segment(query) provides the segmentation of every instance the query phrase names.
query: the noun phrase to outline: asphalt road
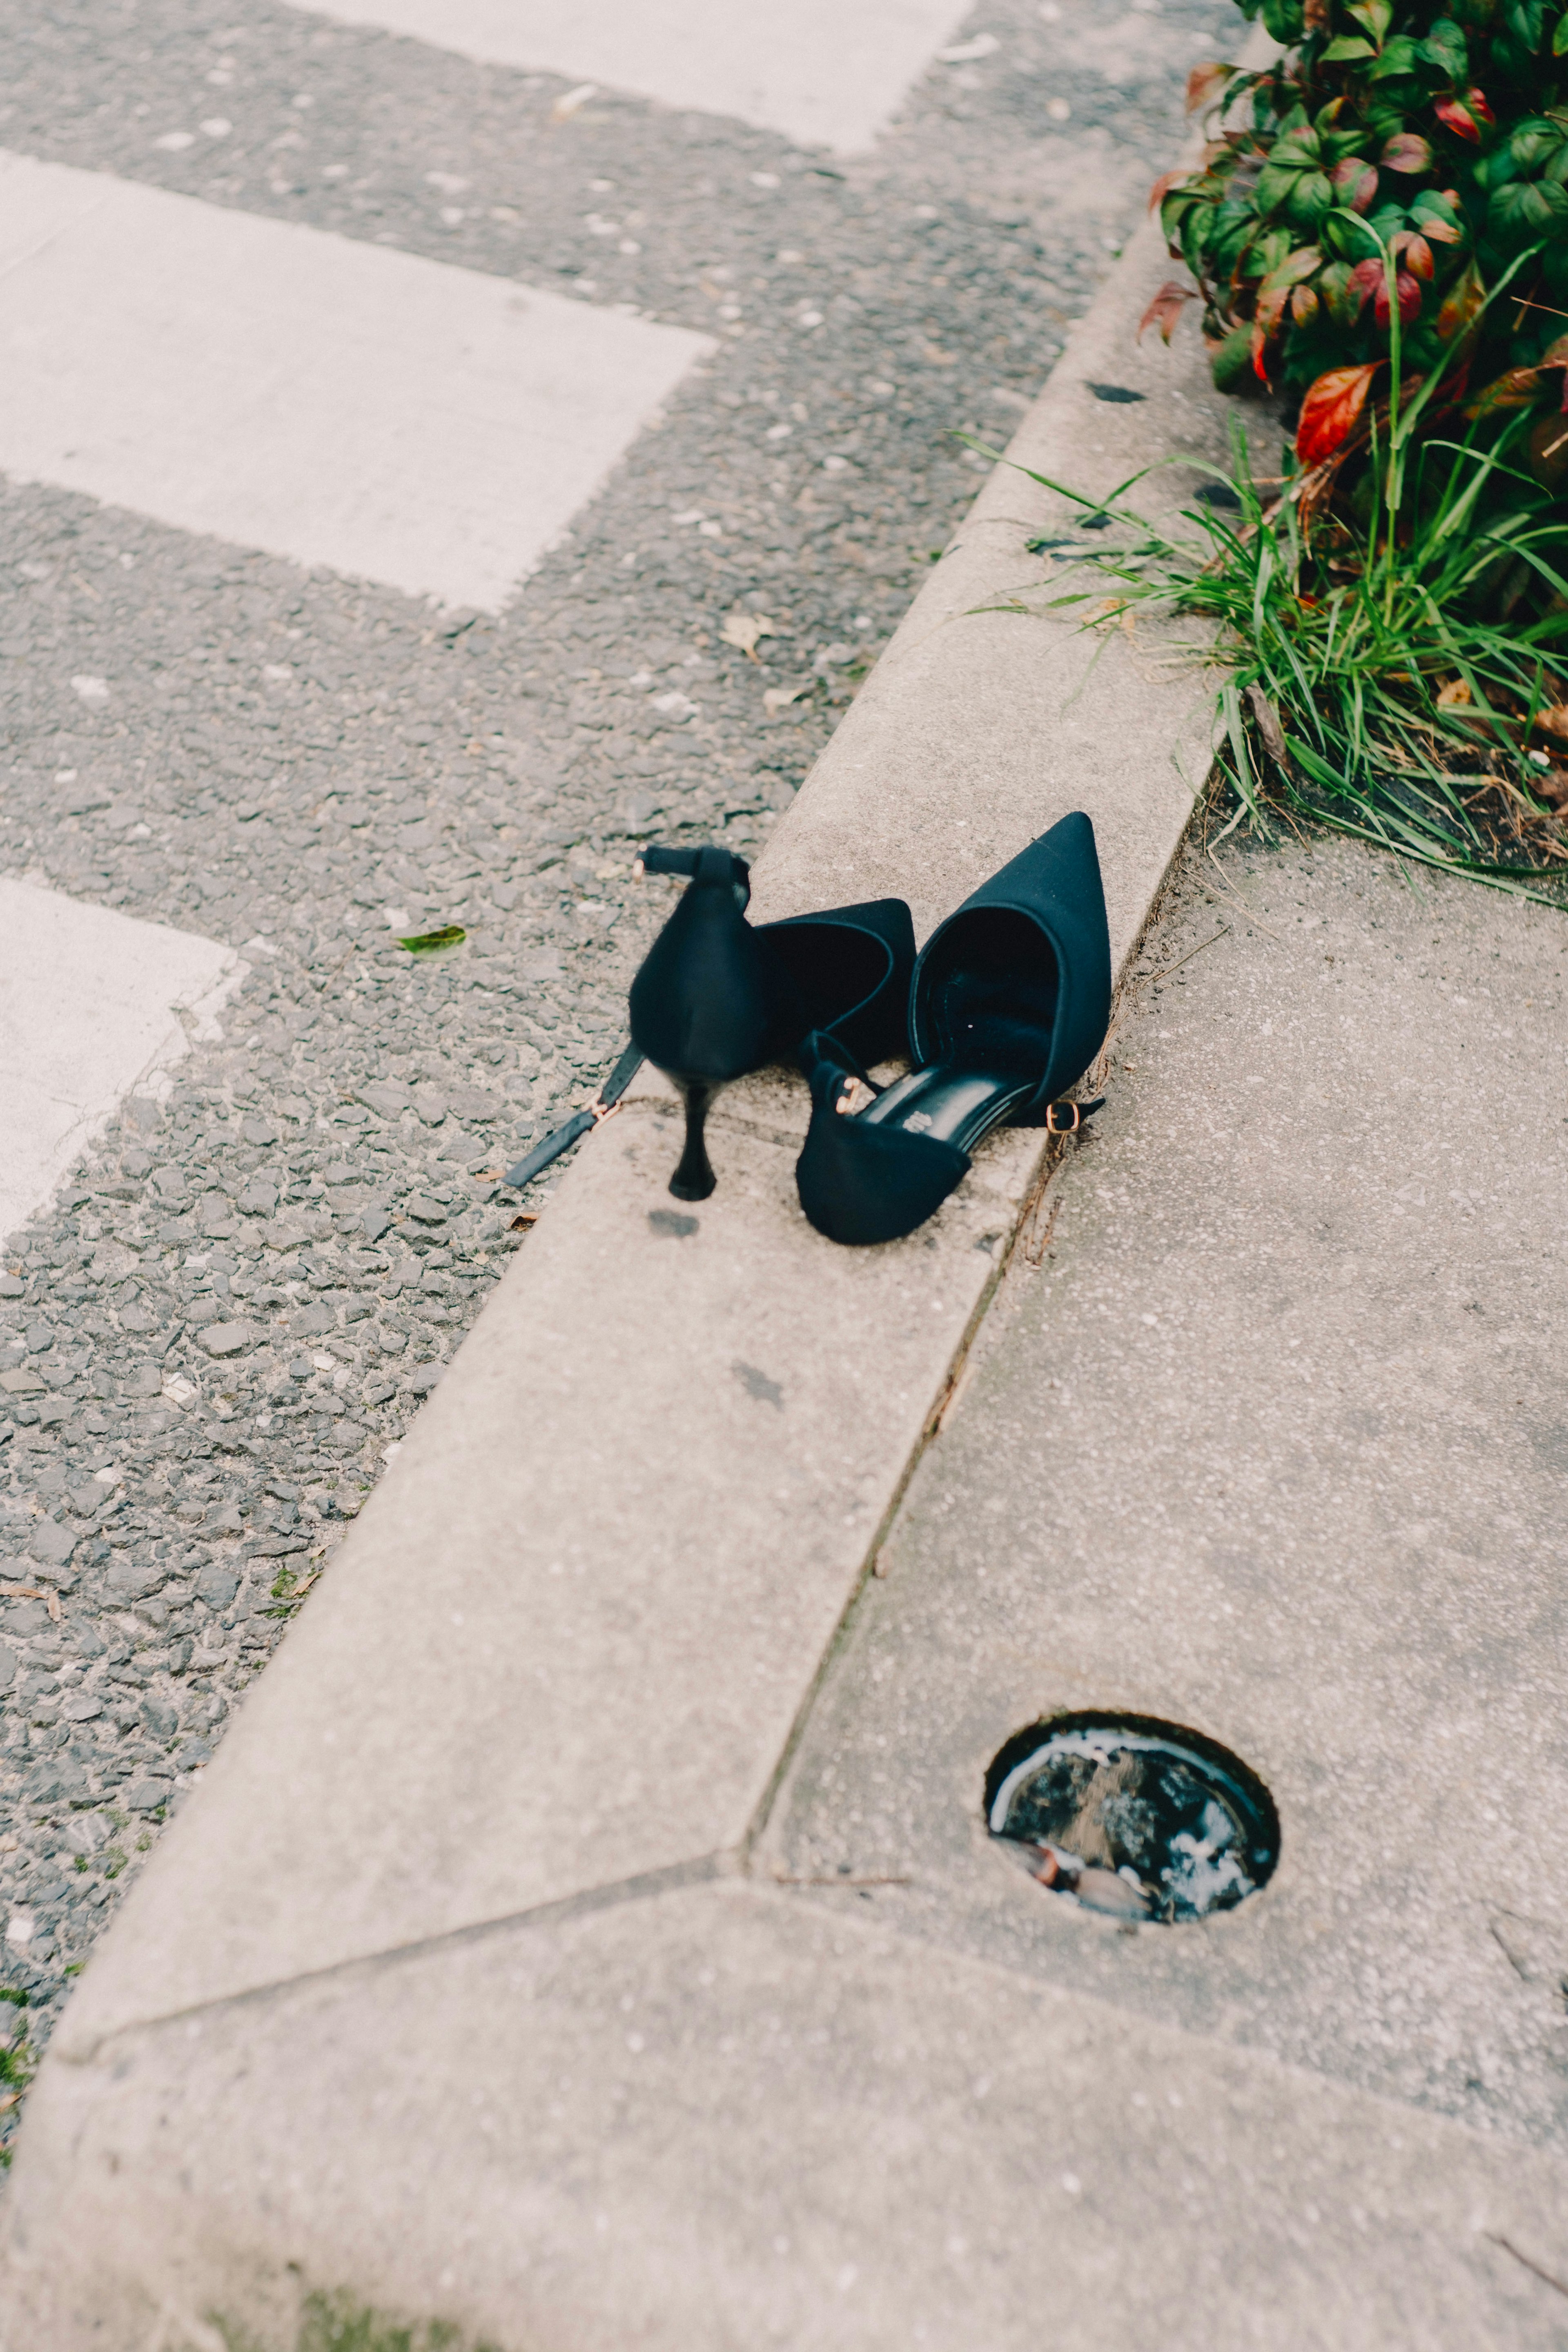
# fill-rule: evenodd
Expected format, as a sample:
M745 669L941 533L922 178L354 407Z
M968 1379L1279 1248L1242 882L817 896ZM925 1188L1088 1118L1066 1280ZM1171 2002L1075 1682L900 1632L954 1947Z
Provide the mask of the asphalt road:
M595 85L258 3L243 21L194 0L0 8L8 59L0 137L9 154L132 184L117 218L142 220L138 190L173 191L206 268L261 221L330 233L332 269L378 247L701 339L552 545L516 525L519 587L462 605L314 559L297 401L287 466L245 440L251 345L191 342L205 295L166 267L156 315L114 283L110 247L80 244L71 289L31 258L26 297L70 343L84 415L142 415L176 449L153 488L124 451L7 457L0 493L0 873L237 950L247 968L213 1037L195 1039L167 1088L135 1093L56 1201L7 1242L0 1317L0 1972L33 2050L121 1892L522 1236L492 1173L591 1093L621 1042L625 984L666 900L630 874L640 841L718 839L754 855L962 514L986 461L964 444L1005 441L1177 143L1186 68L1235 44L1236 12L1197 0L997 0L961 26L868 150L801 144L763 123ZM405 537L432 467L473 495L468 425L426 404L388 529ZM178 462L185 351L214 368L229 443ZM563 415L612 397L619 345L608 332L551 394ZM404 362L376 360L388 409L431 365L427 322L410 310ZM279 471L281 520L247 538L237 519ZM461 925L459 950L416 959L398 937ZM55 448L40 395L28 448ZM845 62L815 60L824 106ZM11 332L12 381L26 384L28 352ZM425 546L450 501L428 497Z

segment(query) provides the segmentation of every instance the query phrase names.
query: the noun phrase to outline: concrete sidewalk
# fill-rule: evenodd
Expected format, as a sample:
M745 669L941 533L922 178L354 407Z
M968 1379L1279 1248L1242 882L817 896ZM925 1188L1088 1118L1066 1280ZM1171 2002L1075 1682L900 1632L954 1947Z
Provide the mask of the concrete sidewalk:
M1568 1765L1562 1510L1568 1434L1563 1402L1568 918L1455 882L1406 882L1390 861L1335 840L1189 850L1114 1033L1110 1106L1047 1192L989 1318L968 1386L917 1474L797 1751L761 1865L801 1885L845 1874L878 1891L807 1899L882 1920L903 1938L993 1967L1236 2053L1254 2087L1284 2065L1376 2095L1390 2147L1419 2116L1462 2119L1525 2178L1528 2149L1568 2153ZM1125 1934L1033 1885L983 1834L983 1775L1005 1738L1035 1719L1084 1707L1140 1712L1200 1730L1235 1750L1267 1780L1283 1821L1282 1860L1265 1894L1201 1926ZM1561 2343L1568 2327L1568 2187L1540 2237L1491 2206L1441 2252L1388 2168L1385 2215L1352 2266L1398 2282L1403 2311L1313 2329L1232 2289L1207 2302L1217 2343ZM1421 2275L1439 2259L1506 2300L1485 2322L1458 2303L1420 2318ZM1193 2125L1170 2117L1171 2171L1139 2218L1158 2237L1177 2228ZM1235 2193L1205 2212L1209 2245L1241 2246L1253 2221ZM1468 2163L1457 2133L1432 2146L1450 2182ZM1334 2218L1300 2207L1303 2242ZM1195 2249L1175 2273L1196 2287Z
M1064 1161L1022 1238L943 1432L925 1453L751 1848L647 1875L639 1804L616 1810L619 1883L121 2032L54 2074L17 2185L24 2240L45 2252L63 2226L37 2200L67 2178L94 2184L95 2264L134 2274L138 2234L194 2293L255 2248L255 2279L210 2339L314 2347L436 2311L467 2346L987 2346L1175 2352L1185 2347L1560 2347L1567 2320L1562 1603L1554 1588L1565 1442L1552 1335L1562 1318L1563 1117L1542 1100L1568 1048L1563 916L1398 871L1354 845L1192 843L1146 943L1112 1043L1110 1109ZM1085 1706L1155 1714L1225 1741L1264 1777L1281 1811L1283 1859L1263 1895L1196 1927L1126 1929L1042 1892L985 1835L981 1791L989 1759L1032 1719Z

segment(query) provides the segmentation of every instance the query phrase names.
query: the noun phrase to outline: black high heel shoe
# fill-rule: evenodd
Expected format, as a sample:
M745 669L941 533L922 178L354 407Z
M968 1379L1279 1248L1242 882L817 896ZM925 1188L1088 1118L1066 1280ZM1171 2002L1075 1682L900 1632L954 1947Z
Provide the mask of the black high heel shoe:
M709 1108L723 1085L773 1062L795 1060L803 1037L814 1031L863 1061L877 1061L903 1049L904 1006L914 960L912 919L903 900L886 899L752 927L744 918L750 894L748 866L727 850L706 847L694 850L649 848L640 860L643 872L690 876L690 882L632 982L629 1003L633 1045L671 1080L682 1096L686 1118L685 1147L668 1189L678 1200L701 1201L716 1187L703 1137Z
M935 930L915 962L908 1025L915 1066L857 1114L849 1111L856 1077L872 1085L842 1039L820 1033L806 1039L800 1055L813 1096L813 1116L796 1172L802 1208L816 1230L842 1244L872 1244L906 1235L930 1216L969 1171L972 1152L984 1137L1004 1122L1071 1132L1098 1104L1079 1105L1057 1098L1084 1073L1102 1043L1110 1019L1111 976L1107 919L1092 824L1077 812L1062 819L988 881Z

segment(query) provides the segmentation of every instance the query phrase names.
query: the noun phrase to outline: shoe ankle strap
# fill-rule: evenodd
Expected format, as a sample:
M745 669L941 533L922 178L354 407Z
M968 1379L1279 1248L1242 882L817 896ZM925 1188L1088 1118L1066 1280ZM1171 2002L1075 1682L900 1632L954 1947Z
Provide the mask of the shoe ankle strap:
M728 884L740 893L742 908L749 900L749 865L732 853L711 845L692 849L650 846L642 851L637 867L644 874L681 876L706 883Z

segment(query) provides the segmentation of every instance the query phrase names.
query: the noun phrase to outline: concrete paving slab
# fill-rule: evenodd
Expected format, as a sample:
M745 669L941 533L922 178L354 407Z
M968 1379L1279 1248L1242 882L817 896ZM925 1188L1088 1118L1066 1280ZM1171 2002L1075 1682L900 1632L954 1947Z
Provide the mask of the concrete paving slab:
M193 1038L216 1036L217 1010L249 969L236 952L219 942L74 900L60 893L0 876L0 932L5 946L0 971L0 1240L45 1205L129 1093L166 1091L171 1066L187 1053Z
M3 2352L163 2347L163 2352L292 2352L327 2343L509 2352L751 2352L757 2346L1057 2347L1070 2352L1205 2352L1289 2346L1292 2352L1456 2352L1482 2345L1548 2352L1562 2345L1568 2177L1562 2159L1362 2095L960 1952L933 1956L879 1921L886 1895L868 1889L834 1918L802 1894L728 1884L607 1892L591 1910L513 1923L115 2037L99 2067L52 2066L38 2095L9 2217L15 2262L0 2326Z
M799 1747L763 1864L789 1874L909 1876L898 1916L906 1931L1490 2130L1568 2147L1568 1755L1561 1495L1568 1457L1559 1336L1568 1313L1568 1131L1558 1076L1568 1057L1568 917L1440 878L1408 883L1390 861L1333 840L1190 856L1115 1034L1108 1110L1057 1177L1038 1213L1039 1270L1016 1255L956 1408L921 1465ZM1122 1936L1030 1882L983 1828L984 1771L1004 1740L1052 1712L1104 1706L1154 1716L1218 1738L1263 1776L1282 1817L1282 1858L1266 1893L1201 1926Z
M597 310L539 289L71 167L0 153L0 269L5 273L7 398L0 423L0 467L15 478L80 491L163 521L461 606L497 609L598 487L651 413L712 343L689 331Z
M310 13L403 34L492 63L602 83L683 109L737 118L806 143L849 152L870 148L914 80L969 14L968 0L858 0L847 9L833 0L775 0L773 6L736 8L723 0L579 0L566 12L548 0L335 0Z

